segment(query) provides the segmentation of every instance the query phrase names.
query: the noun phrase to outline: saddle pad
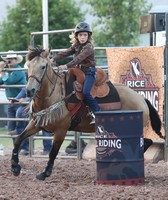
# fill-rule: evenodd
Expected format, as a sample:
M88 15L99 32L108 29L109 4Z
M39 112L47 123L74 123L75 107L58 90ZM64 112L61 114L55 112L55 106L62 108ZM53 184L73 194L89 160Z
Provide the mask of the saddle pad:
M98 98L100 97L96 97L96 99L101 108L101 110L119 110L121 109L121 105L120 98L118 92L114 86L109 80L107 83L107 85L108 85L110 89L108 95L107 95L104 97Z
M120 98L118 93L116 89L113 84L109 81L106 82L110 89L108 94L104 97L96 97L96 99L99 104L104 103L119 102L120 102Z
M98 103L102 108L104 111L104 109L107 110L120 109L120 98L118 93L116 89L113 84L109 81L107 81L107 85L108 85L110 89L108 94L104 97L96 97L96 99ZM66 88L66 96L71 93L74 89L73 87L73 83L76 79L76 77L74 76L70 76L67 81ZM72 95L68 100L67 102L70 103L75 104L80 102L82 101L78 99L77 100L76 95ZM112 103L114 104L111 104ZM101 105L102 103L102 106Z

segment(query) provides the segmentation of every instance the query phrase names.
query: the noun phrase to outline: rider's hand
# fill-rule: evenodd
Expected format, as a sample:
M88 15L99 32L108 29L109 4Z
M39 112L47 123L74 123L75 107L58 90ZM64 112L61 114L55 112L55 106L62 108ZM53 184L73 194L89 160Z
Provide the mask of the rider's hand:
M68 69L67 66L68 65L62 65L58 66L58 72L62 73L63 71Z
M26 98L21 98L17 101L19 101L19 103L26 102Z

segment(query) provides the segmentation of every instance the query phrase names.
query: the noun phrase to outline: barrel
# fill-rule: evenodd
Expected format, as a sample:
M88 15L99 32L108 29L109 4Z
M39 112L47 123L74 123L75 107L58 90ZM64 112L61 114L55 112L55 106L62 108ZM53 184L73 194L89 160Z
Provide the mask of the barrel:
M96 118L96 122L95 126L96 130L96 139L97 143L96 150L96 161L97 175L95 183L98 184L123 185L137 185L144 184L144 150L143 127L143 111L126 110L124 111L102 111L95 113Z

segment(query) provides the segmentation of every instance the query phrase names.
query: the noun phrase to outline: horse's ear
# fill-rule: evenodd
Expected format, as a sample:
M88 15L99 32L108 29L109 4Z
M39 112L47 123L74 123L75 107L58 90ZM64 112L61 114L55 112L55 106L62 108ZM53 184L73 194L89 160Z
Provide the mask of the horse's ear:
M41 55L43 57L47 58L50 52L50 48L46 48L48 49L44 49L46 50L42 52Z
M47 48L46 50L48 53L49 54L51 50L51 48Z
M28 54L26 54L25 59L25 61L28 61Z

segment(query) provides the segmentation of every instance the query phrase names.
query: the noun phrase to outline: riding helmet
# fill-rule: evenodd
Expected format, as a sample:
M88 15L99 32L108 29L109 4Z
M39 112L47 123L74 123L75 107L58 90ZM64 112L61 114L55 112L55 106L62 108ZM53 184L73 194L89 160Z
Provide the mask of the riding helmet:
M90 24L88 24L85 22L80 22L80 23L76 25L75 30L75 34L81 32L87 32L91 34L92 34L92 31L89 25Z

